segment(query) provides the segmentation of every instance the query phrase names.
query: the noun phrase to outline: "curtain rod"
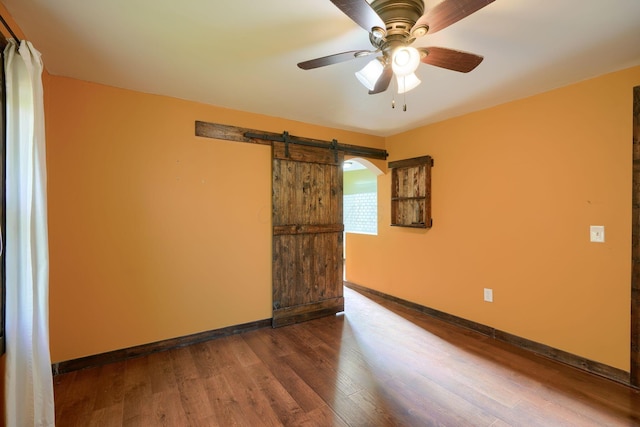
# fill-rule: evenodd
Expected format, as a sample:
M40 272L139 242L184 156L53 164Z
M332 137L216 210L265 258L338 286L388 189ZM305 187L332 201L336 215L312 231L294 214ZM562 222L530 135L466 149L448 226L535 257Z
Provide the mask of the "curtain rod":
M10 34L15 40L18 45L20 44L20 40L5 20L3 16L1 14L0 16L0 20L5 28L7 29Z

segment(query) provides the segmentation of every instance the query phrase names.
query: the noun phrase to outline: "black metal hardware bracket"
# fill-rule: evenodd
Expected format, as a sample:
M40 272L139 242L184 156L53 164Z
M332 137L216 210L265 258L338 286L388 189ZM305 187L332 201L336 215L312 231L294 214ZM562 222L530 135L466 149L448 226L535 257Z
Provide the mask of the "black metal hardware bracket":
M358 156L362 156L381 159L386 159L389 153L385 150L373 148L342 144L338 143L336 139L332 141L316 140L298 137L290 135L286 130L281 135L275 134L262 134L251 132L246 132L242 135L246 138L259 139L268 141L285 142L285 155L288 156L288 144L294 144L322 148L328 148L336 151L336 162L338 156L337 151L343 151L347 154Z

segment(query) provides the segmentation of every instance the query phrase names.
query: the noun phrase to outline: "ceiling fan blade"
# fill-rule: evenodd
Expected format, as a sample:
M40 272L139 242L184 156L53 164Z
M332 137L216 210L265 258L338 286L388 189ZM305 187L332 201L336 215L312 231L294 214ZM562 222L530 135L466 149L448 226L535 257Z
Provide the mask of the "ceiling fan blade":
M304 70L307 70L334 64L347 61L358 57L367 56L375 52L374 51L360 50L355 50L335 54L306 61L298 63L298 67Z
M371 90L367 93L371 94L375 94L380 93L386 91L391 81L393 75L393 71L391 65L386 65L381 76L379 77L373 90Z
M412 31L421 26L427 25L429 29L428 33L431 34L443 29L472 14L496 0L443 0L443 1L427 11L415 24Z
M370 33L374 27L385 29L385 25L381 18L365 0L331 0L331 2L356 23Z
M461 51L446 48L436 47L429 47L427 48L417 48L421 53L426 55L422 57L421 62L431 65L447 69L464 73L468 73L474 69L483 61L483 57L478 55Z

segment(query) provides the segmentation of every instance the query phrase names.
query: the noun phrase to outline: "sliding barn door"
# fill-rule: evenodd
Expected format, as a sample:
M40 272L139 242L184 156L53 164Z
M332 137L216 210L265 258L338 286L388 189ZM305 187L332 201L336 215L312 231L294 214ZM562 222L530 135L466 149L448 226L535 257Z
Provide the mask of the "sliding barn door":
M321 148L273 142L273 153L273 322L274 327L290 324L344 311L343 288L343 212L342 205L343 191L342 152Z

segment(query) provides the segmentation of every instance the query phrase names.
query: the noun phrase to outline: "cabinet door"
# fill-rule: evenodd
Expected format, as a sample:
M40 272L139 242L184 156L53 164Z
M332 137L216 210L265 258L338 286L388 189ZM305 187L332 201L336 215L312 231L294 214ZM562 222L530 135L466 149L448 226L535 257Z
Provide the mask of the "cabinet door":
M432 226L431 209L431 169L433 161L430 155L411 159L389 162L389 166L392 170L391 207L391 225L418 228L428 228Z

